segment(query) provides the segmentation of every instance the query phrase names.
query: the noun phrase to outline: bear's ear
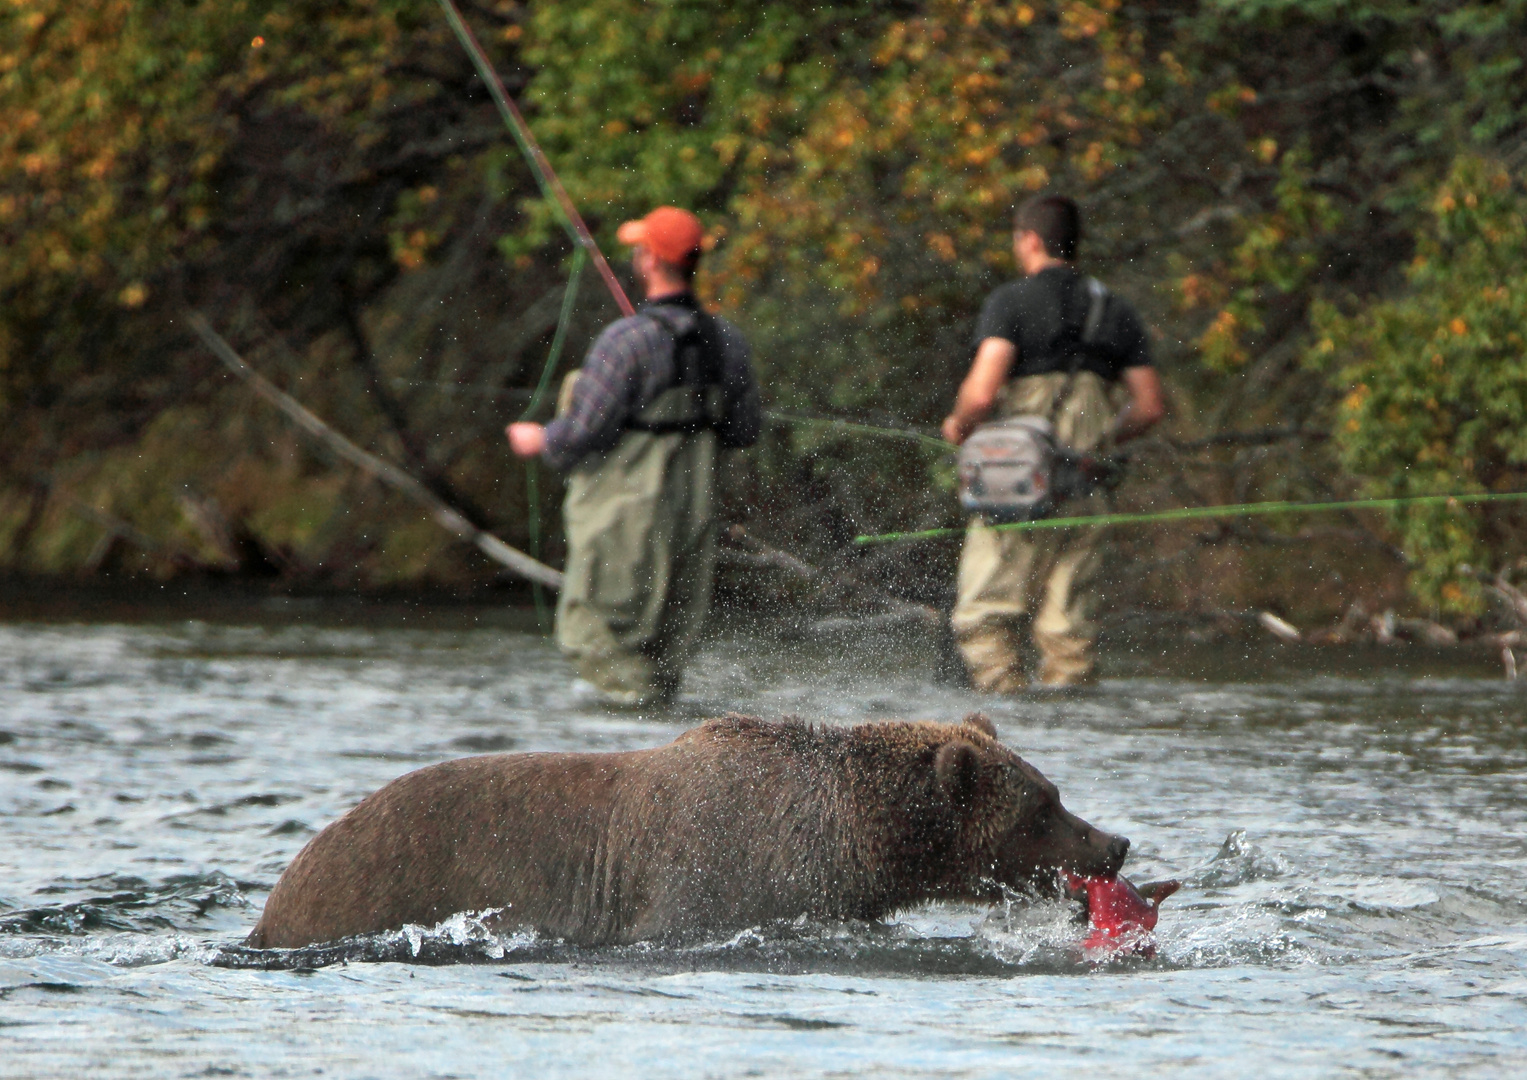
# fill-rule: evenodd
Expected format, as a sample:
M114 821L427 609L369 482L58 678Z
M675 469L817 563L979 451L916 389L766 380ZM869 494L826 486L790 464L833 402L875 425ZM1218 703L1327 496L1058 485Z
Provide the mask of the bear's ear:
M972 727L994 739L998 739L997 731L993 723L985 714L978 712L973 712L966 715L961 722L966 726Z
M967 804L975 791L979 766L979 757L976 748L964 740L955 740L940 746L935 759L935 773L940 789L953 804L960 806Z

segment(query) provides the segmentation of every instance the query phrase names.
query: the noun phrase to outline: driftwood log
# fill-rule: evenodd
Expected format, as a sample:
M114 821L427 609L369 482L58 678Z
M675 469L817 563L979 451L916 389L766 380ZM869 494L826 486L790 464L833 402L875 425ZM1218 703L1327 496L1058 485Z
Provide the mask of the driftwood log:
M294 399L253 370L213 328L199 312L191 311L186 314L193 330L228 369L247 382L256 393L274 405L299 427L323 443L336 455L379 479L426 509L432 519L444 528L476 547L487 556L525 579L552 589L561 589L563 574L478 527L412 475L355 445Z

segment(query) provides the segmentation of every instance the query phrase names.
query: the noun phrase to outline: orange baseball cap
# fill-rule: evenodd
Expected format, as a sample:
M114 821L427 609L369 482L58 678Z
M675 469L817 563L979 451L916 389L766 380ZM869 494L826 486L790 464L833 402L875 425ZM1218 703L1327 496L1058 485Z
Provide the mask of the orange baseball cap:
M617 240L626 245L644 245L654 256L668 263L677 264L702 249L703 227L699 219L688 211L670 206L664 206L653 210L643 218L623 223L617 230Z

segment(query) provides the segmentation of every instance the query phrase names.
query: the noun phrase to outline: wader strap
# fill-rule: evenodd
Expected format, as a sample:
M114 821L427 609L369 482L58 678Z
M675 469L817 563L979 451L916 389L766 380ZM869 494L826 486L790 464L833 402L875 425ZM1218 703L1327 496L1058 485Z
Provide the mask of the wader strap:
M1073 351L1073 359L1067 371L1067 378L1056 390L1044 415L1053 422L1058 409L1073 388L1075 379L1090 352L1105 313L1109 292L1097 278L1089 277L1083 282L1090 296L1088 312L1077 340L1082 347Z
M682 332L658 304L643 305L640 313L654 320L667 330L674 340L674 381L641 411L645 413L669 392L682 387L690 390L694 411L690 416L676 419L641 420L641 414L628 420L624 426L628 430L660 434L678 433L691 434L714 428L720 420L719 409L714 407L712 388L719 388L721 381L722 353L716 338L715 325L707 313L697 308L689 309L695 317L694 325Z

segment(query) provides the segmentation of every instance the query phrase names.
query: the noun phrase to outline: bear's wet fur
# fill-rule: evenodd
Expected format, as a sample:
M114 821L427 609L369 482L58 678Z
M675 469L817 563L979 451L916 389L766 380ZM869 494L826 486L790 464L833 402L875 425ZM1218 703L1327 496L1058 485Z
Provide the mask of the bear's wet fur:
M1122 864L1129 841L1102 832L1062 809L1054 785L999 742L990 721L976 713L960 723L880 722L841 727L731 715L705 723L664 746L633 752L502 754L465 758L424 768L387 784L322 831L295 858L273 890L247 944L259 948L290 948L415 925L434 925L458 912L495 911L488 923L588 945L694 938L804 915L824 920L875 919L930 899L997 900L1005 888L1051 884L1059 868L1084 876L1114 874Z

